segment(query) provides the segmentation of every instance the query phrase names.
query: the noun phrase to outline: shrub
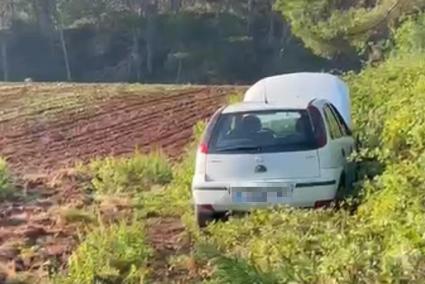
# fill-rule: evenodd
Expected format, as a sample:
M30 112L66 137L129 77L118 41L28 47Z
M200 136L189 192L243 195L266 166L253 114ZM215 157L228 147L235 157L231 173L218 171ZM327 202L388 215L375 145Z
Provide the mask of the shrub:
M137 153L129 158L114 158L112 157L93 161L89 164L88 168L92 177L92 184L95 191L101 193L133 193L147 190L154 185L164 185L168 183L172 180L172 167L165 155L160 152L154 152L147 155Z
M394 34L395 48L395 53L405 53L405 54L413 52L423 52L425 48L425 15L421 15L416 18L412 17L406 19L403 23L396 31Z
M129 225L123 223L107 227L101 226L87 235L85 239L74 252L70 257L68 261L68 271L66 276L57 278L54 282L59 283L76 283L80 284L103 283L142 283L148 273L147 262L152 253L151 249L146 243L144 228L135 222Z

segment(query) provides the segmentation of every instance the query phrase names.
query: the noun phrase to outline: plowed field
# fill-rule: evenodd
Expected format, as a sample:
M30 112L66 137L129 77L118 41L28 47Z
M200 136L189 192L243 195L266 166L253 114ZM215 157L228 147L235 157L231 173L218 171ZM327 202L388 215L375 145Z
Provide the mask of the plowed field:
M15 179L15 196L8 200L0 200L0 283L19 274L29 272L33 275L44 277L50 269L62 267L77 242L78 224L67 220L75 215L75 210L90 207L92 202L82 190L82 181L72 172L72 167L76 161L87 161L96 157L131 154L137 149L143 152L159 147L172 157L178 157L184 147L191 139L194 124L198 121L209 117L225 100L226 96L235 92L234 87L183 87L173 86L111 85L32 84L27 85L0 85L0 156L6 159ZM37 278L32 278L26 283L37 283ZM156 242L166 238L162 236Z
M0 86L0 156L5 158L15 171L22 173L47 173L68 166L78 160L86 161L97 156L129 154L138 149L143 152L155 147L163 148L165 152L173 157L177 156L185 144L190 140L193 126L196 122L210 116L224 100L225 96L234 89L223 87L179 87L116 85L53 85L30 85L22 86L8 85Z

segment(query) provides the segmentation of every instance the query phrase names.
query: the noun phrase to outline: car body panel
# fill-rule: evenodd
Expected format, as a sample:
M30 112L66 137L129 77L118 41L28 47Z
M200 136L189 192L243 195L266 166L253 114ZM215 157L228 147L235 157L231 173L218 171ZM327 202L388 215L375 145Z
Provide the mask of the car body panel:
M273 153L243 154L211 154L206 157L206 174L208 179L212 181L228 181L268 179L288 179L319 177L319 163L317 150L311 150L309 151ZM256 168L260 166L264 166L266 171L260 171Z
M278 179L262 180L223 182L217 182L205 181L203 176L195 176L193 182L195 186L193 189L193 196L195 204L202 205L206 204L211 205L216 211L248 211L252 209L269 207L275 205L284 205L302 207L313 207L318 200L332 200L335 196L342 169L333 169L322 171L320 178L302 179ZM285 196L281 199L273 202L253 202L241 203L232 201L232 188L250 188L251 190L260 189L257 191L268 191L267 188L270 188L270 192L274 192L275 188L278 187L291 187L291 194Z

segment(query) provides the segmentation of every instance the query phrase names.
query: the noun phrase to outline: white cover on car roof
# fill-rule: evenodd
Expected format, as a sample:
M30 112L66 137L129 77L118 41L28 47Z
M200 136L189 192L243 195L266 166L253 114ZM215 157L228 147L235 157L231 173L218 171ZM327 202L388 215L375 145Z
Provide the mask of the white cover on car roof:
M256 83L246 91L244 98L244 102L266 102L272 104L276 103L282 105L292 108L297 107L302 108L306 108L311 100L316 99L325 99L332 103L338 110L343 117L350 129L352 128L351 109L351 105L348 86L339 77L326 73L296 73L273 76L262 79Z

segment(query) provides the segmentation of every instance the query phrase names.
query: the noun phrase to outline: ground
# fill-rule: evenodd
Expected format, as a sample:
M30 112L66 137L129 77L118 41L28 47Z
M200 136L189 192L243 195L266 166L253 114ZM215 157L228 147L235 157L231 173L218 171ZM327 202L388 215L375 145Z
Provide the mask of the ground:
M65 263L77 241L78 229L82 222L89 222L90 216L80 216L79 210L91 203L81 189L82 182L72 171L77 162L85 162L97 157L113 156L132 154L135 150L146 152L161 147L171 158L178 158L186 144L191 141L194 123L206 119L238 88L233 87L177 86L153 86L114 84L110 85L90 84L17 84L0 85L0 156L6 159L17 184L19 193L12 199L0 203L0 275L12 276L23 271L46 273L48 269L56 269ZM179 237L183 229L178 218L149 220L149 238L160 257L153 262L155 279L164 280L163 270L158 268L164 265L164 259L170 255L170 250L174 252L184 251L187 246L184 239ZM80 222L69 222L74 217Z

